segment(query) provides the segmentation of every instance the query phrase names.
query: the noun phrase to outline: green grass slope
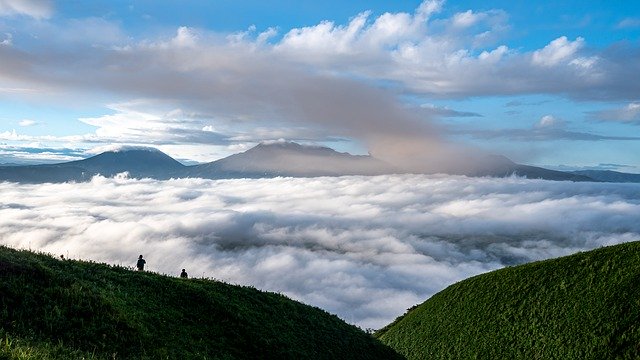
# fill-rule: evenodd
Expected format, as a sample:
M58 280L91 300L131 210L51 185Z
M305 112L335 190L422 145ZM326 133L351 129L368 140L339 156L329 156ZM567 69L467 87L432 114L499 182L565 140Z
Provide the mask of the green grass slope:
M281 295L204 279L182 279L150 273L135 272L124 268L88 262L58 260L49 256L0 247L0 359L393 359L401 357L371 336L322 310L293 301Z
M412 309L376 334L379 339L410 359L640 359L640 242L635 242L595 250L566 257L507 268L474 277L454 284Z

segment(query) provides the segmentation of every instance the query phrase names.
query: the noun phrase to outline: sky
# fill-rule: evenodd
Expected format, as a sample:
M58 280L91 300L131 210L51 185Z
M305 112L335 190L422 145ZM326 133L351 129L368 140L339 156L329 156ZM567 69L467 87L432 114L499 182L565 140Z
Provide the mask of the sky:
M35 185L0 183L0 238L3 245L46 252L71 259L82 259L133 267L141 253L146 260L146 270L176 276L184 267L191 277L205 277L279 293L325 310L363 328L378 329L450 284L477 274L504 267L640 239L640 184L583 183L505 178L476 178L440 175L384 175L308 178L236 179L225 180L179 179L165 181L128 179L125 175L112 178L94 177L91 182Z
M389 1L108 1L0 0L0 163L59 162L87 157L112 144L154 146L187 164L211 161L245 150L262 141L283 139L326 146L356 154L370 154L385 159L411 158L429 163L429 156L448 159L479 153L502 154L517 162L557 169L605 169L640 173L640 5L635 1Z

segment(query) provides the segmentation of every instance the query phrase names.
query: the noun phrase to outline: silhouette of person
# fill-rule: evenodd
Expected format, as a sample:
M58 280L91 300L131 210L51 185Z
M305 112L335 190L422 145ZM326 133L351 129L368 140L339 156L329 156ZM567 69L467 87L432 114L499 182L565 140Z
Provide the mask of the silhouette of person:
M143 259L143 255L139 255L136 266L137 266L138 271L144 271L144 267L146 263L147 262Z
M182 269L182 271L180 275L181 278L188 278L188 275L186 271L184 270L186 269Z

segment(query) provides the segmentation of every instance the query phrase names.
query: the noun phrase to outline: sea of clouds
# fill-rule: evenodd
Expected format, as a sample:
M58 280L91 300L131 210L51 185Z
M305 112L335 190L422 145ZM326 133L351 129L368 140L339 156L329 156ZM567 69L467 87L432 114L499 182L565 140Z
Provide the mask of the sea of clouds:
M570 254L580 251L640 239L640 184L582 183L530 180L519 178L469 178L461 176L386 175L378 176L212 180L182 179L165 181L95 177L91 182L35 185L0 183L0 245L49 252L55 255L132 266L140 253L146 257L148 270L177 276L182 268L186 268L191 277L207 277L282 293L292 298L324 309L362 328L380 328L415 305L456 281L501 267Z

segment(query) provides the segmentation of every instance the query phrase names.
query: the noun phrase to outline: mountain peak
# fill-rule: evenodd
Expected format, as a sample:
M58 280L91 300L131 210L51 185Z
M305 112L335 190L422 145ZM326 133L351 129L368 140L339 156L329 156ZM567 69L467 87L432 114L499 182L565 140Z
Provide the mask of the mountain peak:
M184 165L158 149L150 147L136 146L114 146L116 147L106 148L105 151L96 155L83 160L71 162L66 164L82 167L89 173L95 174L99 173L105 176L111 176L126 171L130 173L132 177L151 177L163 179L169 177L175 172L182 169Z
M103 146L92 149L89 153L93 155L97 155L105 153L121 153L134 151L135 152L143 152L160 153L164 153L156 148L147 146L133 145L127 145L117 144L115 145L111 145Z
M242 176L247 177L284 176L330 176L353 175L367 175L380 174L391 171L389 165L369 156L355 155L339 152L327 147L314 145L302 145L295 142L281 140L277 141L263 142L252 148L242 153L232 155L226 158L209 163L196 166L189 172L189 176L200 177Z
M324 146L303 144L291 141L278 140L276 141L267 141L261 142L252 149L274 149L297 150L295 151L304 150L317 150L330 151L335 152L335 150Z

